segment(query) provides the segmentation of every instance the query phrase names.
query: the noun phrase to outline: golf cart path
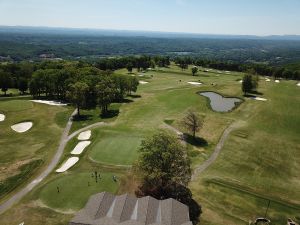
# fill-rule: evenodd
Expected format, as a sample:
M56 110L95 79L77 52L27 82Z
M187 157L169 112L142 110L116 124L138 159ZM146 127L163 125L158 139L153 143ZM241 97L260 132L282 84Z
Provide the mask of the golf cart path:
M197 177L197 176L203 172L216 160L220 153L230 133L234 130L242 126L243 126L244 123L240 121L235 121L237 122L234 122L225 129L217 145L216 146L214 151L208 159L203 163L197 166L196 167L193 172L191 179L193 182Z
M50 163L40 175L30 183L22 189L19 191L6 201L0 205L0 214L4 213L7 210L11 207L27 194L44 179L50 174L57 165L63 153L65 147L69 139L68 140L68 135L71 128L73 122L72 120L73 116L77 113L76 109L69 118L60 140L59 146L53 158Z
M100 127L108 124L104 122L98 122L93 124L92 124L88 126L82 128L74 132L67 137L67 141L71 140L73 138L78 135L82 132L93 128Z

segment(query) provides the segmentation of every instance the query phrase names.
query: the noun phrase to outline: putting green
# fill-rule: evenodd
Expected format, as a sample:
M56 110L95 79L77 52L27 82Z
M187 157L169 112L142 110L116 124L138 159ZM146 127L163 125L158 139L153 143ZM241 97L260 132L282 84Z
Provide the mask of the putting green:
M105 191L113 193L117 191L119 184L113 181L112 176L114 175L119 176L117 174L109 173L104 173L100 172L101 178L96 184L95 178L91 176L92 172L90 173L80 173L69 175L64 175L56 179L51 181L40 191L39 196L40 200L45 204L51 208L59 209L64 210L77 210L82 208L86 203L89 197L94 194ZM58 194L57 186L60 189Z
M141 143L142 137L135 134L124 132L104 132L99 135L99 138L95 138L95 141L90 152L90 156L94 161L106 164L123 165L131 165L133 161L137 158L137 151Z

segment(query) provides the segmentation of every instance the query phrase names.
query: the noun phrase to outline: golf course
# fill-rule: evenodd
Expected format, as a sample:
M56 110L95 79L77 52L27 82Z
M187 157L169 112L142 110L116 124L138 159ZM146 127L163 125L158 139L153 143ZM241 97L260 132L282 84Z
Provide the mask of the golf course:
M126 101L111 104L110 108L117 112L109 118L100 118L100 108L80 110L85 120L73 120L65 142L63 152L54 170L47 176L38 182L33 189L0 216L0 224L7 225L23 223L34 225L59 225L68 224L73 215L85 205L91 195L104 191L115 194L134 193L137 184L133 172L141 142L161 128L174 132L187 132L182 125L182 120L188 111L192 109L200 115L204 125L197 134L200 141L196 143L187 138L185 140L193 171L193 178L189 185L194 198L202 206L201 224L210 225L224 224L228 225L249 224L259 217L264 217L269 203L268 216L274 224L285 224L288 217L300 220L300 145L299 141L300 127L300 89L296 81L282 80L278 83L271 78L267 82L265 77L260 76L256 96L266 100L255 99L254 96L245 97L240 85L245 73L201 68L194 77L191 72L192 66L183 70L173 63L168 67L161 67L141 72L134 70L130 73L125 69L114 70L114 74L122 76L134 76L140 81L137 91L126 97ZM70 105L48 105L30 101L32 97L0 98L0 113L6 116L0 123L0 205L20 191L43 171L51 161L62 141L62 135L75 108ZM86 139L91 142L76 155L70 154L79 141L77 130L83 131L91 130L91 135ZM235 99L224 111L217 111L209 98L200 94L206 92L215 93L214 97L219 101ZM33 127L22 133L15 132L11 126L22 122L31 122ZM78 157L78 161L64 172L56 172L70 157ZM206 162L208 166L202 170L196 170ZM224 134L229 127L228 133Z

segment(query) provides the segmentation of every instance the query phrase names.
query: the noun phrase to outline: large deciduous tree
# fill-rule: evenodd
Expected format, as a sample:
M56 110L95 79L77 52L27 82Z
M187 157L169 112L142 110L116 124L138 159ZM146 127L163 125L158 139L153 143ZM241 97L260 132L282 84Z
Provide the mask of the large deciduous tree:
M259 78L256 74L256 76L254 76L250 74L245 74L242 81L242 91L244 92L245 96L246 94L251 92L257 89L258 85Z
M108 112L108 108L111 103L115 100L117 92L115 84L113 80L108 76L103 76L102 80L96 85L97 94L99 103L101 110L102 115L106 115Z
M187 155L185 146L182 145L178 139L178 137L164 131L160 131L142 142L139 152L140 154L136 169L137 173L141 175L142 183L136 193L138 197L151 196L158 199L164 199L173 198L187 205L189 209L190 218L196 225L199 221L199 217L201 213L201 206L192 198L192 194L187 186L191 178L191 174L190 161Z
M88 89L89 88L87 84L83 82L77 82L73 84L71 84L69 85L69 89L67 92L67 97L77 108L77 115L79 118L80 114L80 108L85 104L86 98L86 93Z
M140 155L138 162L138 167L144 181L153 187L162 188L166 187L171 184L175 183L183 185L187 185L190 180L191 176L190 161L187 155L185 146L182 145L178 139L178 137L164 131L159 131L159 132L148 138L143 141L139 150Z
M10 74L2 70L0 70L0 87L2 91L6 96L7 91L11 85L12 84L12 80Z
M26 78L22 77L21 77L18 82L18 87L19 91L23 94L27 91L28 87L28 80Z
M194 67L192 67L191 71L192 69L192 75L194 76L198 73L198 69L195 65Z
M186 115L183 119L182 122L183 126L187 129L187 131L191 132L192 135L195 140L196 137L196 132L197 132L201 129L203 125L201 120L198 114L193 110L189 110Z

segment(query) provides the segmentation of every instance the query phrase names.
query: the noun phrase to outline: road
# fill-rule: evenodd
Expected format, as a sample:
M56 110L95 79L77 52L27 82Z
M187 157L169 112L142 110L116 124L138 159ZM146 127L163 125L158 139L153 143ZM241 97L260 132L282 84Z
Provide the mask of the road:
M0 206L0 214L4 213L7 210L19 201L35 187L49 175L57 165L63 153L65 147L69 139L68 140L68 135L71 128L72 124L73 123L72 118L77 112L77 110L75 110L70 117L65 128L61 137L60 143L58 148L53 158L50 163L47 167L39 176L26 186L15 194L9 199L2 204Z

